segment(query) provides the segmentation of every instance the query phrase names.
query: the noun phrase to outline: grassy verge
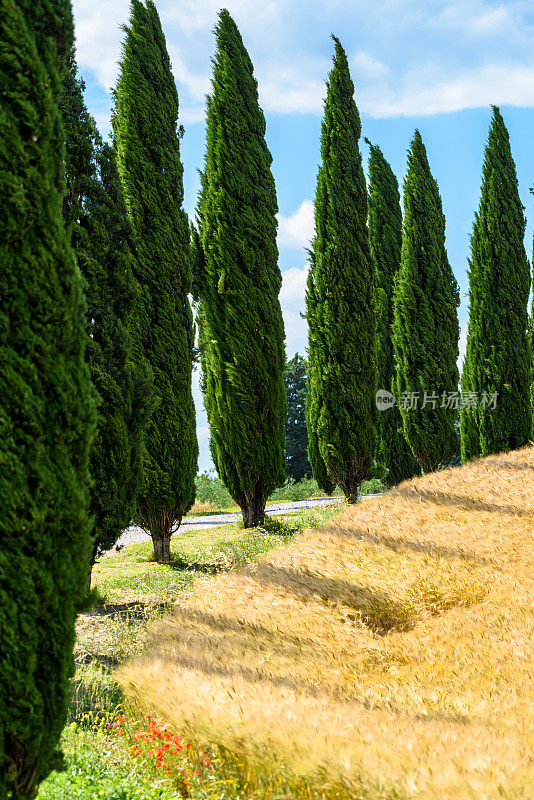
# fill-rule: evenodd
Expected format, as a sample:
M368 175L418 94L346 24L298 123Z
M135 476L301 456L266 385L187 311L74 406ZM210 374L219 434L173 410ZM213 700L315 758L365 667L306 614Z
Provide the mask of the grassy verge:
M80 615L77 626L76 667L69 723L63 734L62 746L65 753L66 771L51 775L41 786L37 800L90 800L147 800L154 797L169 800L181 797L218 800L239 797L238 781L228 781L228 772L219 777L216 756L208 767L204 762L206 755L188 746L180 756L174 757L170 776L154 756L154 748L145 743L141 753L132 753L133 737L148 726L142 712L128 704L114 676L115 670L128 659L146 652L148 630L153 623L184 603L196 581L218 573L231 571L250 563L257 555L290 543L297 531L323 523L339 512L339 508L323 508L268 520L265 527L249 532L236 523L212 529L183 532L173 538L173 562L168 565L156 564L150 542L125 547L118 553L101 559L93 569L93 585L101 600L90 612ZM129 727L121 724L122 734L112 722L127 710Z
M238 785L241 797L341 800L493 800L530 800L534 795L532 772L534 674L531 657L534 626L532 601L534 565L534 448L527 448L412 480L386 495L350 508L326 526L295 537L290 547L273 550L222 575L198 581L173 616L153 625L144 659L131 661L118 672L123 688L136 703L164 718L196 746L213 747L221 772Z
M208 473L204 473L197 477L197 483L196 502L186 516L201 516L227 512L235 512L239 511L224 485L216 475ZM304 479L299 482L288 479L282 487L277 488L269 498L268 503L296 502L325 496L314 479ZM360 496L368 494L383 492L387 489L378 478L362 482L359 491ZM332 495L339 498L343 495L338 486Z

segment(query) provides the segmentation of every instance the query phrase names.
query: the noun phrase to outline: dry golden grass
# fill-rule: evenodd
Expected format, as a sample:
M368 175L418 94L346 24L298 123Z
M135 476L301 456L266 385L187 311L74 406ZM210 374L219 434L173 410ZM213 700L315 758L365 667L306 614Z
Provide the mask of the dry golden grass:
M221 509L215 505L210 502L206 501L198 501L197 499L189 511L187 515L188 516L208 515L220 513Z
M534 448L530 447L406 482L384 497L363 501L322 529L302 532L291 546L271 551L238 571L198 582L186 605L153 627L148 656L123 666L118 676L127 693L202 743L218 746L220 760L239 778L246 798L254 788L267 797L458 799L534 798L534 608Z

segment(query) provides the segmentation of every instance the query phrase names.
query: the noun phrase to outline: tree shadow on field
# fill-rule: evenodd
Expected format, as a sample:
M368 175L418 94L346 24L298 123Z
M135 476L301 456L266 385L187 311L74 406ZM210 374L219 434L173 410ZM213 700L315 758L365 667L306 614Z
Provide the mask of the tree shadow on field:
M183 557L179 556L172 559L172 561L165 565L178 572L187 572L185 573L198 572L210 575L215 575L221 572L229 571L234 565L230 559L221 557L203 560L188 560Z
M155 603L135 601L115 604L113 603L99 603L85 613L89 616L104 616L112 618L121 618L125 617L129 619L144 620L155 614L162 614L173 609L175 603L169 602L163 602Z
M394 630L399 631L411 630L415 623L412 609L408 605L400 604L384 592L379 592L368 587L356 585L344 580L329 577L306 569L299 570L258 562L250 567L244 567L239 573L259 583L265 583L274 585L304 601L319 599L327 605L342 605L354 611L364 624L375 633L384 635Z
M407 550L417 553L433 555L453 559L460 559L480 564L487 563L488 560L468 551L439 545L429 541L415 541L399 536L389 536L381 534L374 534L358 529L350 529L334 526L328 528L329 535L335 535L340 537L351 538L386 547L396 552Z
M193 624L202 625L209 629L219 630L228 634L237 633L244 633L256 640L263 638L271 643L276 643L285 647L289 644L301 649L302 643L302 636L293 635L279 630L267 628L259 623L254 623L244 620L230 617L224 614L216 614L182 606L176 609L172 618L173 622L177 619L182 621L185 626Z
M466 723L466 716L440 712L424 715L416 714L393 703L389 695L381 702L375 697L370 699L344 682L331 684L327 679L319 682L312 676L307 681L304 675L306 667L299 670L299 665L311 661L328 663L329 648L324 649L320 641L303 636L294 636L222 614L216 614L180 607L173 618L168 618L159 625L147 656L141 657L141 662L156 657L159 663L177 666L187 671L217 678L241 680L251 685L289 689L297 694L338 703L355 704L363 708L377 710L382 709L398 716L430 722L434 717L456 723ZM277 656L282 657L277 664Z
M529 517L533 515L533 512L511 505L501 505L487 502L474 498L433 490L410 488L400 488L393 491L392 494L410 499L418 499L439 505L452 506L468 511L478 511L503 514L512 516Z
M534 465L523 462L515 462L495 460L485 460L485 464L490 466L498 470L514 470L518 471L527 470L534 470Z

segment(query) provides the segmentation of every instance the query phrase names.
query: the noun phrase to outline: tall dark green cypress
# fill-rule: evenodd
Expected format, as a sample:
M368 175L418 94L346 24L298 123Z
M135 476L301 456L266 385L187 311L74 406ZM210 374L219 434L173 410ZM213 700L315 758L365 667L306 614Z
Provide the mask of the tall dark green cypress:
M235 23L228 12L222 10L216 28L217 49L215 57L212 90L207 109L207 145L199 212L204 262L199 320L205 405L210 425L212 456L219 475L242 510L245 528L263 522L266 500L272 491L284 482L284 427L286 408L283 373L285 363L283 318L278 297L281 285L276 238L276 192L270 168L272 159L265 141L265 120L258 103L258 92L252 64Z
M76 609L84 588L91 544L91 521L88 513L89 451L95 424L95 401L85 360L85 311L79 275L62 218L64 142L61 120L57 105L65 56L72 42L71 2L19 2L0 0L0 541L0 797L15 800L34 797L40 781L62 761L56 747L66 718L73 661Z
M91 449L91 510L94 520L93 559L113 546L134 515L136 497L140 479L145 432L149 416L151 389L143 362L135 364L130 331L131 319L137 295L133 272L132 233L116 165L115 154L110 145L102 142L94 121L87 111L83 96L83 83L76 75L74 48L69 55L69 66L63 79L63 89L60 107L66 136L66 174L67 192L63 203L65 222L71 229L71 243L84 279L88 332L86 359L100 398L96 436Z
M518 182L507 130L498 108L494 106L492 121L485 153L480 204L475 219L471 241L471 256L469 264L469 323L465 363L462 374L463 403L461 413L462 455L464 459L515 449L528 443L531 435L530 378L531 363L530 344L528 337L528 300L530 289L530 272L524 244L525 216L518 189ZM467 393L472 393L472 404L466 402Z
M457 416L454 395L458 389L458 350L459 330L457 310L459 303L459 290L448 260L445 245L445 221L437 183L431 174L426 152L420 133L416 130L408 156L408 169L404 187L404 221L400 271L396 275L394 304L393 339L396 366L395 393L400 404L405 436L424 473L450 462L458 452L458 439L455 427ZM412 402L418 406L410 409Z
M377 301L378 318L377 323L377 348L378 388L394 393L395 366L392 336L394 278L400 266L402 241L402 215L398 182L390 166L384 157L379 147L368 142L370 147L369 168L369 230L371 249L376 271ZM386 482L394 485L420 473L420 468L404 437L402 420L398 403L378 413L378 435L377 462L387 469Z
M117 161L129 215L133 227L136 252L135 276L140 287L140 297L134 317L137 345L151 367L158 403L147 434L143 482L138 498L136 521L151 534L157 559L164 562L170 560L170 537L193 502L198 450L191 385L193 337L193 323L188 297L191 281L188 220L183 209L183 169L180 159L178 121L178 98L164 36L156 8L152 1L132 0L130 23L127 27L116 93L116 105L112 121L117 153Z
M315 205L315 235L312 245L306 300L309 331L307 417L310 461L314 476L325 492L330 492L338 484L350 502L356 502L360 483L367 477L372 466L376 441L376 317L374 305L374 268L371 256L367 223L367 195L359 145L361 127L346 55L338 39L334 38L335 46L334 64L328 80L321 144L322 163L318 175Z

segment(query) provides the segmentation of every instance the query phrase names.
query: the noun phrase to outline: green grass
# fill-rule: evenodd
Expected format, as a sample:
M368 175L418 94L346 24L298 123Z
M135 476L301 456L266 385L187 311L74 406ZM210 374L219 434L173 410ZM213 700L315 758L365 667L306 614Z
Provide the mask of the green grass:
M196 501L188 516L202 516L227 512L238 512L239 510L221 480L214 474L205 472L197 476L196 491ZM324 497L324 493L313 478L296 481L288 479L283 486L276 489L269 497L268 503L293 502L315 498ZM382 492L387 489L377 477L362 483L359 491L360 495ZM334 492L334 497L340 497L342 493L338 486Z
M171 785L157 785L161 783L149 762L133 760L127 749L101 725L87 729L73 723L64 730L61 743L65 758L66 771L53 773L41 785L36 800L176 800L179 796Z
M125 547L118 553L100 559L94 567L92 587L99 601L94 608L78 617L75 653L76 667L68 725L62 737L66 771L52 774L42 785L37 800L144 800L150 798L169 800L186 796L199 800L223 800L241 797L238 785L216 780L213 775L178 793L170 778L166 778L162 787L155 786L158 774L153 765L134 759L123 744L105 728L108 721L124 710L124 696L114 677L114 670L127 659L144 651L150 624L170 611L173 605L183 601L196 578L232 569L275 547L287 545L297 531L310 527L316 527L333 518L340 507L324 507L268 518L263 527L246 531L239 522L215 528L180 532L172 539L172 562L166 566L154 562L151 540Z

